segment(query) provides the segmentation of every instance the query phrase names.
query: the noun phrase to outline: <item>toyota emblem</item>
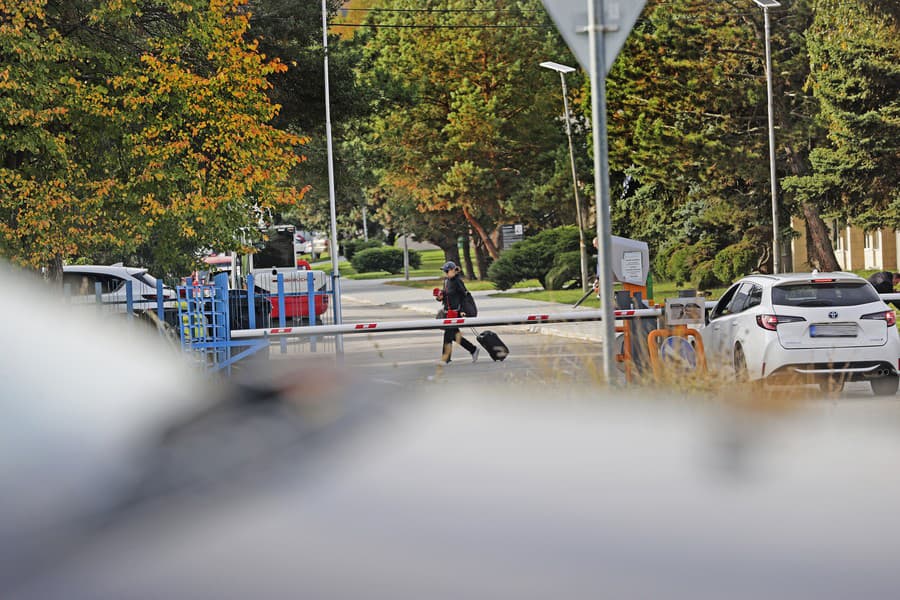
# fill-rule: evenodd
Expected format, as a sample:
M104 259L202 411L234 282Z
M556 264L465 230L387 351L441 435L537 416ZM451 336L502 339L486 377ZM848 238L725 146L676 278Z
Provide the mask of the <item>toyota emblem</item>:
M835 319L838 317L838 313L835 311L831 311L828 315L830 319Z

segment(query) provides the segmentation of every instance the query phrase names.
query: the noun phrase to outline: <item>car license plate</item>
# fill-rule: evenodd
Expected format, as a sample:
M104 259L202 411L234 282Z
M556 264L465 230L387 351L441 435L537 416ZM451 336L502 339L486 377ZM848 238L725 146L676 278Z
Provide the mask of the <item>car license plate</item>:
M857 337L857 326L853 323L842 323L840 324L814 324L810 326L810 337Z

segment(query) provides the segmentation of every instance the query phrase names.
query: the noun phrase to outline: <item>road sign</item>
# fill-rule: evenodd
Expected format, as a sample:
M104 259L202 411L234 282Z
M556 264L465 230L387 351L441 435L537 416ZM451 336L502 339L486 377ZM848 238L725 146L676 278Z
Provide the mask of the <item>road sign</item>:
M660 358L674 370L685 372L697 370L697 355L695 349L687 339L681 337L674 336L666 338L660 349Z
M524 239L524 228L522 224L509 224L501 226L501 231L502 249L505 250L510 248L515 243Z
M553 20L568 46L585 72L590 71L590 54L588 32L588 18L587 3L596 0L542 0L546 10ZM645 3L645 0L604 0L603 5L603 37L605 60L604 75L608 74L609 70L635 23Z
M597 198L596 218L598 247L598 290L606 316L603 320L603 372L609 385L615 385L614 327L610 300L613 296L611 255L612 251L611 216L609 195L608 153L606 117L606 75L643 8L645 0L542 0L543 4L581 65L587 72L591 82L592 133L594 156L594 175ZM588 9L585 15L578 7L580 3Z

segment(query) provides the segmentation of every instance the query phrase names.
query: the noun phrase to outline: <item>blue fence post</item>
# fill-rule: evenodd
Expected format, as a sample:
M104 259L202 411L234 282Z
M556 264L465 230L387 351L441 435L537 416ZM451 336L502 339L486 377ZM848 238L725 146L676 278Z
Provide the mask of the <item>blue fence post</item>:
M286 327L284 282L284 277L282 273L277 273L277 293L279 313L279 327L283 329ZM280 336L281 340L280 341L282 355L287 352L285 336Z
M157 307L157 315L160 322L164 322L165 314L163 286L163 281L157 278L156 283Z
M316 298L315 281L313 272L311 270L307 272L307 289L308 319L308 325L311 326L316 324L315 300ZM311 352L316 352L316 337L312 335L309 339Z
M332 318L332 322L336 324L337 322L337 305L335 299L335 275L332 271L331 278L331 285L329 293L331 297Z
M336 270L332 272L332 298L334 302L335 325L343 323L340 301L341 295L340 272ZM338 364L343 364L344 353L343 344L343 335L338 333L335 337L335 349L338 360Z
M255 310L255 301L254 278L252 274L247 274L247 294L249 309L249 318L248 322L250 330L257 328Z
M126 306L126 313L129 319L134 317L133 296L133 284L131 280L126 280L125 284Z
M308 321L309 325L316 325L316 315L315 308L316 292L315 288L314 275L312 271L307 271L307 283L308 305Z
M227 374L231 375L231 367L230 363L231 355L231 347L230 343L231 339L230 299L229 292L229 278L227 273L219 273L214 278L214 282L215 288L214 293L218 301L222 303L223 309L221 315L224 321L221 325L224 329L224 346L219 353L219 358L224 357L224 360L219 360L219 364L226 363Z

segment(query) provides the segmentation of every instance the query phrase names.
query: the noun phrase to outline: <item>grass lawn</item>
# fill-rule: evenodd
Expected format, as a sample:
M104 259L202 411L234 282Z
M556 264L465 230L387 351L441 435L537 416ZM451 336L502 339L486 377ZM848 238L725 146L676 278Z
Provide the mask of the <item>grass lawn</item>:
M410 277L434 276L437 272L439 279L440 268L445 262L443 251L439 250L419 251L421 258L420 269L410 269ZM398 279L403 281L404 273L392 274L385 271L362 273L357 273L349 261L342 261L339 265L341 276L351 279ZM313 269L331 272L331 259L324 253L317 261L311 264Z
M582 297L583 293L580 289L526 291L515 293L516 297L549 302L554 302L572 305ZM653 284L653 293L655 302L662 304L665 298L677 297L680 290L691 289L686 287L677 288L673 282L658 282ZM599 299L592 293L582 302L580 306L600 308ZM727 288L711 289L706 297L710 300L717 299ZM614 290L622 289L621 285L615 285Z
M339 266L342 277L355 280L378 279L391 279L390 284L425 289L430 289L442 286L442 278L440 274L440 269L446 261L442 250L419 251L421 262L419 269L410 269L409 274L411 278L428 277L424 280L404 280L404 273L394 274L383 271L363 273L357 273L349 261L341 262ZM486 281L474 281L466 280L467 288L473 291L488 290L495 289L493 283ZM322 255L318 261L311 264L312 268L318 270L331 271L331 262L327 255ZM531 280L517 284L515 288L534 287L541 287L537 280Z

